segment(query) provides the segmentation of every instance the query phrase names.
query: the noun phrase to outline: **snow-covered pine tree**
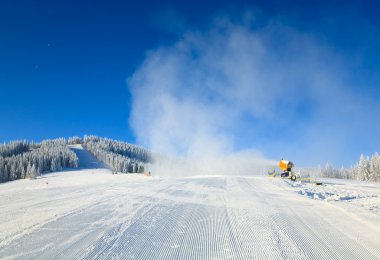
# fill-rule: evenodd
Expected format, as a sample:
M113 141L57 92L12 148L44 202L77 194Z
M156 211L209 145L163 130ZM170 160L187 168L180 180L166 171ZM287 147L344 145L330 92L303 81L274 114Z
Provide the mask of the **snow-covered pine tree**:
M78 167L79 161L75 153L66 147L66 142L64 138L58 138L60 139L45 140L38 144L33 142L19 141L15 141L0 145L0 182L4 182L22 178L34 177L42 173L61 169L64 167L69 167L74 168ZM52 169L52 161L54 161Z
M370 171L370 167L369 158L364 156L363 153L360 157L359 162L357 168L358 173L357 171L358 176L357 176L359 180L363 180L364 181L369 179Z
M82 140L81 138L77 136L73 136L73 137L68 138L67 144L72 145L78 144L82 144Z
M380 182L380 157L378 153L376 153L371 157L370 166L370 175L369 180L372 181L376 182Z

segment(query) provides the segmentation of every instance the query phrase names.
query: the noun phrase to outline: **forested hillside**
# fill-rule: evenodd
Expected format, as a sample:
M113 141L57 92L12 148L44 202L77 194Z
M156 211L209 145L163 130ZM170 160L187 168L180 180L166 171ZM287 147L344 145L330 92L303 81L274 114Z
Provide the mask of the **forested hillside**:
M41 141L41 143L37 143L25 141L15 141L0 145L0 182L5 182L25 178L34 178L42 173L57 171L67 167L72 168L77 168L79 163L76 154L69 149L66 144L66 140L62 138L58 139Z
M107 165L117 172L128 173L141 173L145 171L145 165L151 161L150 152L146 149L127 143L106 138L103 138L95 136L84 136L83 146L99 160Z
M151 161L149 151L143 148L130 144L105 138L94 136L85 136L83 140L79 137L71 137L67 140L63 138L49 140L45 140L40 143L36 143L27 141L14 141L0 145L0 182L4 182L26 178L34 178L42 173L58 171L64 168L78 168L79 161L77 156L67 145L80 144L99 160L104 163L117 172L128 173L142 173L145 169L145 165Z

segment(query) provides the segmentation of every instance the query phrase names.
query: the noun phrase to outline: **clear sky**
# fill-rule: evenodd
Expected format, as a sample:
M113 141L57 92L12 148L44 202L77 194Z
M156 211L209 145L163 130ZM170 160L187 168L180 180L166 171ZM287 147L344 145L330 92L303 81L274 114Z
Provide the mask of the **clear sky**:
M93 134L154 147L167 146L171 152L190 148L184 141L195 143L212 138L223 140L222 144L215 142L209 146L224 147L236 151L243 149L256 149L269 158L287 157L299 162L304 166L331 163L337 166L354 164L362 153L369 155L380 151L380 105L380 22L377 1L137 1L96 0L90 1L52 1L2 0L0 6L0 142L18 139L38 140L49 138L88 134ZM175 112L160 111L164 107ZM162 142L169 137L172 143ZM194 130L201 135L192 136ZM141 106L145 101L151 105ZM204 113L212 116L197 116Z

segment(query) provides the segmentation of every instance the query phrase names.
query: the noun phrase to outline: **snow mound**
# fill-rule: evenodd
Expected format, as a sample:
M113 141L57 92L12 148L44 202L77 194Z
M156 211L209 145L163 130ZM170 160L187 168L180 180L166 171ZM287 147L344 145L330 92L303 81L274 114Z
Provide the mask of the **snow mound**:
M284 180L299 194L317 200L346 202L357 205L365 208L375 213L380 214L380 185L374 183L339 180L327 179L320 185L316 185L313 183L305 183L298 181L294 182L289 180Z

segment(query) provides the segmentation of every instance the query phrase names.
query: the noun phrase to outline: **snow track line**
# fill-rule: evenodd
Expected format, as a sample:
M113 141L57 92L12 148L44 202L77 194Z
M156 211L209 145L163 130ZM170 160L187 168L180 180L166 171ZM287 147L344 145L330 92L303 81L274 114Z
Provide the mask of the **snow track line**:
M220 259L224 258L241 259L239 252L239 243L231 228L231 219L224 201L224 206L214 206L198 204L193 204L192 213L187 220L187 231L183 241L183 245L177 256L177 259ZM223 198L225 199L225 183L222 183L222 187L218 187L219 189L213 192L219 193L214 197ZM206 186L203 187L207 190ZM197 192L202 193L202 191Z
M144 206L134 215L132 220L126 222L124 218L116 225L110 227L91 247L94 247L94 250L92 250L86 255L81 257L81 259L105 259L111 254L117 254L118 250L118 244L125 244L122 237L127 229L128 229L132 226L147 214L154 208L154 205L144 204Z
M295 247L285 231L278 226L273 219L274 211L267 207L267 198L262 197L260 193L256 191L257 187L251 185L248 180L240 179L238 181L240 187L242 187L243 191L247 196L248 193L252 204L252 209L247 208L244 215L240 218L243 223L240 233L244 235L243 241L252 241L252 244L246 245L249 256L255 259L307 259L305 255L297 248Z
M152 245L152 239L156 232L162 232L163 227L165 226L159 225L156 228L156 223L162 209L159 205L154 205L153 207L138 219L131 224L118 238L118 244L114 245L112 252L108 252L102 257L97 259L112 259L117 258L122 259L129 258L146 259L159 249L154 243ZM155 229L155 233L150 232Z

